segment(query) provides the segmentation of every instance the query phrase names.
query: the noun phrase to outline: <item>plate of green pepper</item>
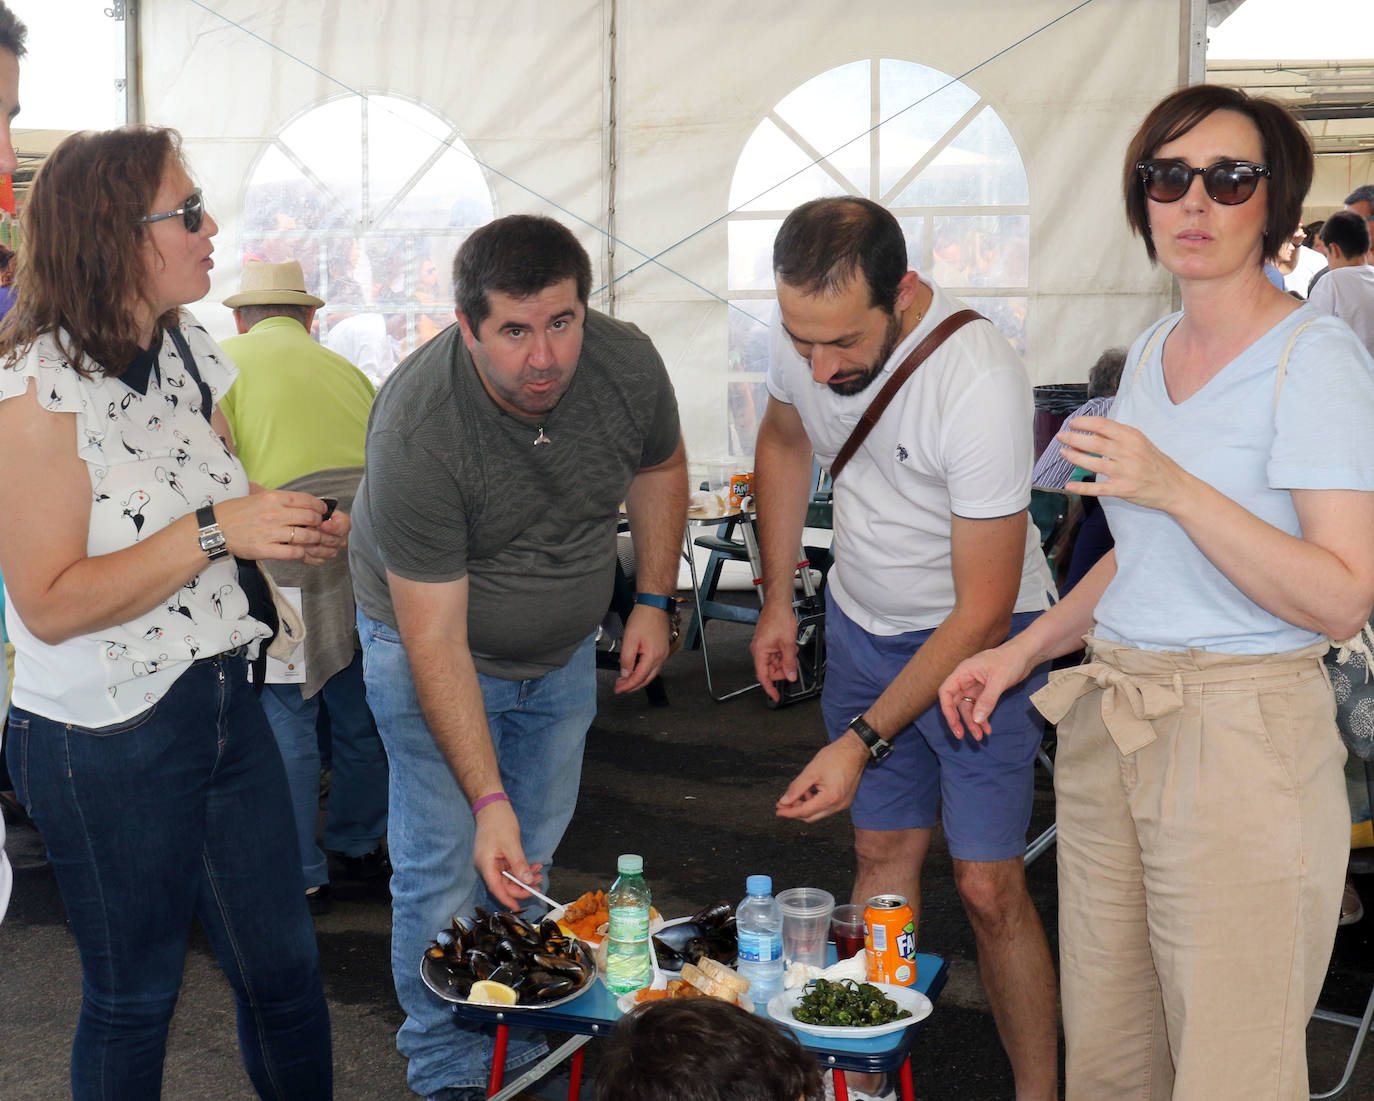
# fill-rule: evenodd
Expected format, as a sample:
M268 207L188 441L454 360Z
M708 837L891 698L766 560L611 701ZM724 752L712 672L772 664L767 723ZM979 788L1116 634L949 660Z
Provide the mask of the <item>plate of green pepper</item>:
M925 1019L934 1009L927 996L906 986L878 983L858 983L851 979L836 980L814 979L803 988L787 990L771 998L766 1008L771 1017L800 1031L827 1038L865 1039L899 1031Z

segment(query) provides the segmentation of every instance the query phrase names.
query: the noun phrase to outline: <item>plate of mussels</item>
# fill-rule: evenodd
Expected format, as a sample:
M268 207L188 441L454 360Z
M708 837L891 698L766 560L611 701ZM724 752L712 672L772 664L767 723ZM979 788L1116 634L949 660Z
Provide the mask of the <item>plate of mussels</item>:
M665 971L678 972L684 963L696 963L703 955L731 966L737 958L738 945L733 904L721 902L703 908L692 916L667 922L655 931L653 938L654 947L660 968Z
M583 993L596 980L597 966L588 948L547 918L535 925L512 912L503 911L493 914L478 906L470 923L455 917L448 928L441 931L425 952L421 962L421 978L437 996L451 1002L466 1003L473 984L484 978L514 988L520 1001L510 1009L545 1009L564 1004Z

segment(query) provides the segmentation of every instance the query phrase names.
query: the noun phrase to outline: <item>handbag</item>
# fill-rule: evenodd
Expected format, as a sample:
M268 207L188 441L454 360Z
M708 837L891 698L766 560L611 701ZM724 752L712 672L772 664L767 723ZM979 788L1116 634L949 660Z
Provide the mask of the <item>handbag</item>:
M271 656L280 660L287 660L305 638L306 628L301 616L281 592L260 562L235 556L239 584L247 598L249 615L267 626L271 632L269 639L260 644L257 657L251 662L252 678L256 690L260 695L265 679L266 657ZM214 402L210 389L201 378L188 343L178 327L174 325L166 330L176 348L186 370L200 391L202 412L207 422L211 422Z
M1336 708L1336 722L1342 741L1349 752L1364 761L1374 761L1374 621L1370 621L1351 639L1342 641L1332 640L1331 649L1322 657L1333 692ZM1311 321L1298 326L1285 345L1278 364L1275 392L1275 407L1285 377L1289 357L1296 340Z
M963 309L948 316L912 350L898 367L882 389L869 404L830 466L830 474L832 484L874 427L886 408L916 368L952 334L968 322L985 318L974 310Z

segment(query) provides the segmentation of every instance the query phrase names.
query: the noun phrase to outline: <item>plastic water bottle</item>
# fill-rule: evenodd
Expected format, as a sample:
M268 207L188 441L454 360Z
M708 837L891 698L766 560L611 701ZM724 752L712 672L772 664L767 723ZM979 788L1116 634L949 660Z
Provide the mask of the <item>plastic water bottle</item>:
M782 956L783 913L780 904L773 898L771 877L767 875L749 875L746 886L747 896L736 909L736 922L738 945L738 972L750 981L748 996L757 1005L766 1004L767 1000L783 988L784 962Z
M623 854L618 858L617 869L619 874L608 895L609 923L607 962L607 987L613 993L620 994L637 990L649 985L652 977L649 940L651 893L643 877L643 858L634 854Z

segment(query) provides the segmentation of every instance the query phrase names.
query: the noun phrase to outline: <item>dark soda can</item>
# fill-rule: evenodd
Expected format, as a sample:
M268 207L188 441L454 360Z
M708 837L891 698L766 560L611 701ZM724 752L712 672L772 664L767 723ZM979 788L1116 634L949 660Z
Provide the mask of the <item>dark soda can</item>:
M865 933L868 967L868 981L911 986L916 980L914 913L906 898L895 894L874 896L868 902L864 911Z

